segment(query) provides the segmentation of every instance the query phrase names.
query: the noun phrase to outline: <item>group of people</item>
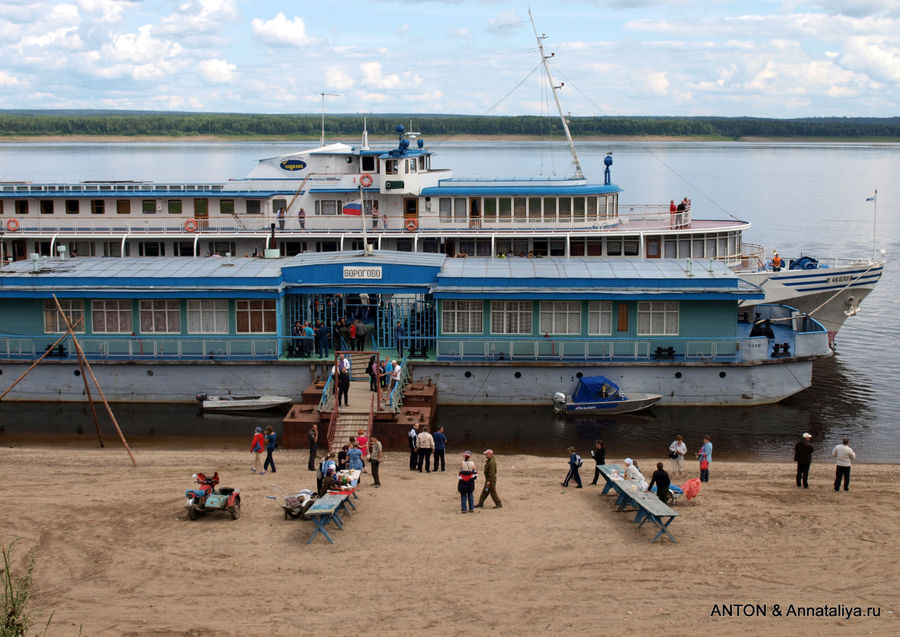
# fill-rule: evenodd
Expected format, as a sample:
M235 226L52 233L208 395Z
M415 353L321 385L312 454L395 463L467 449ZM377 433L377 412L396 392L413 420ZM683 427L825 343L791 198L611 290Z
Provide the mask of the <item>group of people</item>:
M286 208L283 206L277 209L276 214L277 221L279 226L279 230L284 230L285 228L287 212ZM305 229L305 224L306 214L305 210L302 206L297 213L299 226L301 230Z
M346 470L358 470L365 473L367 461L371 470L374 487L381 487L379 470L383 455L383 445L376 436L366 437L364 429L359 429L356 436L349 437L348 443L343 445L338 453L329 452L324 455L317 467L314 465L318 443L318 426L312 425L308 433L310 450L309 470L316 470L317 490L320 497L334 488L334 479L339 471Z
M836 468L833 488L835 492L839 492L842 486L843 491L849 491L850 475L852 461L856 459L856 454L849 445L849 438L843 438L842 443L835 446L832 450L831 457L835 458ZM797 464L796 479L796 487L809 488L808 479L814 448L810 441L813 436L809 433L804 433L795 445L794 460Z
M440 465L440 471L445 471L445 452L447 439L442 426L438 426L433 436L425 427L419 432L419 423L414 423L408 434L408 443L410 451L409 470L423 472L423 466L426 473L431 473L431 465L432 453L434 458L434 471L438 471Z
M379 362L376 356L372 355L366 365L366 373L369 377L370 381L370 391L375 392L380 387L384 390L389 392L400 381L402 370L402 366L395 360L386 360Z
M257 426L253 435L250 448L252 460L251 473L262 475L266 474L270 469L271 473L275 473L276 469L273 457L273 453L277 446L277 436L273 428L270 424L264 431L261 427ZM264 463L260 460L264 450L267 454Z
M459 468L457 488L460 498L461 514L473 513L475 508L482 508L489 495L494 503L494 508L502 508L502 503L496 489L497 479L497 465L492 449L487 449L482 453L485 457L484 474L484 482L478 503L474 504L474 493L478 474L475 462L471 458L473 453L468 450L464 452L462 461Z
M691 201L688 197L684 197L677 205L674 200L670 200L670 213L675 214L690 211Z

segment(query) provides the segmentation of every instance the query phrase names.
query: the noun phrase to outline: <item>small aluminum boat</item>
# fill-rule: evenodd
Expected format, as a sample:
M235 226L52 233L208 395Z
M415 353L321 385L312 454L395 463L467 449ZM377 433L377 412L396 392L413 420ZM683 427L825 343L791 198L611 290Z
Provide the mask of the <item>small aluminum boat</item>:
M272 395L221 396L209 396L204 393L199 393L195 396L204 410L227 411L251 411L268 409L291 403L292 399L288 397Z
M568 396L562 392L556 392L553 398L554 411L570 416L575 416L597 414L618 414L635 412L647 409L651 407L661 400L661 395L638 393L624 394L616 384L604 376L581 377L572 396Z

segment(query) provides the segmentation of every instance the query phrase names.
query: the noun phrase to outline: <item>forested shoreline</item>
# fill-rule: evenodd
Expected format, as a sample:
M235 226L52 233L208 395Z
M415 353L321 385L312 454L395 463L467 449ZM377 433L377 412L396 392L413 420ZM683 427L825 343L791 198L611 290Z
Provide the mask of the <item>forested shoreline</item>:
M319 137L322 123L321 114L290 115L121 111L0 111L0 137L88 136L163 137L280 137L292 139L315 139ZM580 138L609 136L695 138L734 140L761 138L870 139L889 141L900 139L900 117L880 118L837 117L785 119L742 117L570 117L569 124L573 135ZM422 114L367 115L366 126L372 136L393 136L398 123L430 136L521 136L561 137L563 133L559 118L530 116L481 116ZM326 131L329 137L358 136L363 128L363 115L335 114L326 116Z

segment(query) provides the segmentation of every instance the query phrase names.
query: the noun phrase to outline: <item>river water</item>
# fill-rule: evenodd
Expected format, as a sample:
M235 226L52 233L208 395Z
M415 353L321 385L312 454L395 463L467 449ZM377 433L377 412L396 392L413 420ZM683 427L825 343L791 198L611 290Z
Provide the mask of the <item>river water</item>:
M725 219L733 216L754 223L743 240L766 245L789 257L803 253L819 257L864 257L885 249L889 261L880 283L838 335L835 356L816 363L812 388L773 406L738 408L660 408L648 414L566 421L545 410L526 408L442 407L437 414L449 437L451 450L495 448L498 452L563 455L570 443L586 453L594 439L603 438L611 457L665 455L665 448L677 432L683 435L691 450L699 446L705 433L711 434L718 459L790 461L792 447L802 432L811 432L819 459L846 436L863 462L900 462L897 352L893 352L894 318L900 314L900 281L891 262L900 241L900 145L885 143L586 142L577 144L585 174L593 181L602 181L606 153L613 153L612 181L624 189L621 205L659 203L691 197L693 218ZM230 142L60 143L0 143L0 181L159 180L220 180L247 175L258 159L312 146L304 143ZM436 153L432 166L452 168L457 177L570 176L573 167L565 144L554 142L439 142L425 144ZM199 439L205 444L242 444L258 417L200 415L193 406L118 406L115 413L127 436L152 445ZM0 403L0 438L13 443L31 435L50 440L96 439L86 406ZM878 188L877 202L866 202Z

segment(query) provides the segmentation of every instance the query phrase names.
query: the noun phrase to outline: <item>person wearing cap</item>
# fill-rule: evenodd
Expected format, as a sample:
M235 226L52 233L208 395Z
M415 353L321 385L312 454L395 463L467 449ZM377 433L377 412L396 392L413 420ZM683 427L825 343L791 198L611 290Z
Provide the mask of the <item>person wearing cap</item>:
M782 270L782 260L778 254L777 250L773 250L773 255L771 263L772 270L776 272Z
M460 495L461 509L461 513L470 513L474 512L474 488L477 477L477 471L475 463L471 459L471 451L468 450L464 452L458 475L458 491Z
M265 445L263 431L261 427L257 426L252 439L250 452L253 460L253 465L251 468L251 473L258 473L263 474L264 472L262 465L261 455Z
M794 461L797 461L796 483L797 487L808 488L808 477L812 456L814 449L810 442L811 434L805 432L795 446Z
M478 502L475 506L478 508L482 508L488 495L491 497L494 503L494 508L502 508L502 503L496 491L497 471L497 467L493 452L490 448L483 452L486 459L484 468L485 482Z
M564 481L562 482L562 486L567 487L571 479L574 479L577 485L577 488L582 488L582 482L578 470L582 463L583 462L580 456L575 452L575 448L570 446L568 449L569 455L569 470Z
M624 477L625 480L633 481L637 483L640 483L645 480L637 465L632 458L626 458L624 462L626 466Z

